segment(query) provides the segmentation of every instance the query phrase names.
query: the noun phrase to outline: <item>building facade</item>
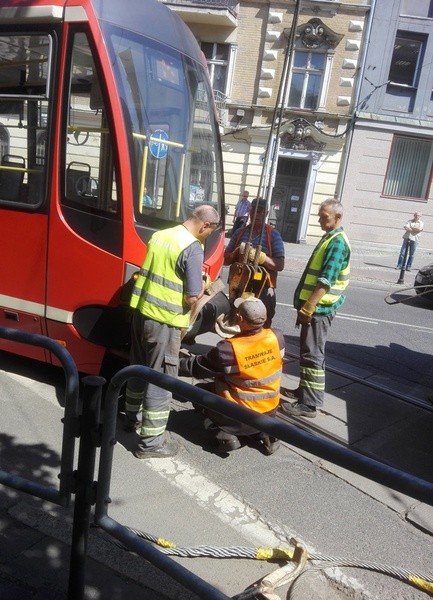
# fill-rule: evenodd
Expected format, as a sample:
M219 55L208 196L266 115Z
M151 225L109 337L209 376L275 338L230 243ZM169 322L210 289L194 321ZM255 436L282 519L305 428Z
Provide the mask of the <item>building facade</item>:
M317 221L317 211L319 203L337 192L347 133L350 129L366 19L370 0L290 0L286 1L260 0L168 0L167 4L184 19L200 43L207 61L215 94L223 143L226 198L231 214L242 190L248 189L251 197L257 196L263 182L271 205L270 216L285 241L302 243L319 237L322 233Z
M347 147L348 151L341 170L341 198L345 208L345 223L352 240L400 245L404 225L416 210L421 212L424 225L421 243L425 248L433 248L433 217L431 207L433 196L431 185L433 154L433 3L429 0L389 0L385 2L376 0L372 6L372 16L368 33L368 41L361 71L360 82L354 117L354 127L350 134Z

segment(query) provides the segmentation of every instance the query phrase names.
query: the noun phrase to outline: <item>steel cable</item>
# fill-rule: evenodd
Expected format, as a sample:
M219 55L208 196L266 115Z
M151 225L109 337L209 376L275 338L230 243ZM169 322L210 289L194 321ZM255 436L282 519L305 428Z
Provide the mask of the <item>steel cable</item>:
M425 290L416 294L416 296L411 296L407 298L400 300L393 300L392 302L388 300L392 295L396 293L396 291L400 292L404 292L409 291L416 289L416 286L412 286L407 288L396 290L386 295L384 299L387 304L392 305L406 302L415 298L420 297L426 294L431 294L432 292L433 284L428 284L419 286L417 286Z
M243 558L270 561L282 560L293 561L294 548L271 548L256 548L240 546L224 547L217 547L205 545L200 545L188 548L179 547L173 542L127 527L129 531L141 538L154 543L160 547L160 551L167 555L188 558L206 557L211 558ZM374 562L324 555L310 551L307 558L311 561L317 561L323 563L322 570L331 566L338 567L349 567L365 569L391 576L401 581L412 585L423 591L433 594L433 575L428 575L407 569ZM315 569L320 565L314 564Z

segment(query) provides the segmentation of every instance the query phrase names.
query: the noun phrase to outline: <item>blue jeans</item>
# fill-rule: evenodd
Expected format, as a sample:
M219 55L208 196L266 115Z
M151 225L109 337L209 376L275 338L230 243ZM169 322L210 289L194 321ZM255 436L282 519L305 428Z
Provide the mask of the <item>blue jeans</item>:
M404 267L407 269L411 269L417 245L417 241L415 240L404 239L402 244L398 261L397 268L401 269ZM408 257L406 265L404 263L406 259L408 253Z

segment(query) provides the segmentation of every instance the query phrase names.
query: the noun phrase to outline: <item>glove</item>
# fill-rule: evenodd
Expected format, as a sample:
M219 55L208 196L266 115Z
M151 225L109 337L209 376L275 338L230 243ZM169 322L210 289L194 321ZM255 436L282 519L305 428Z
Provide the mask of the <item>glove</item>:
M259 255L258 261L257 265L261 265L265 262L267 255L262 250ZM256 249L252 248L251 249L249 253L248 259L250 262L254 262L256 255Z
M301 324L305 325L309 325L314 314L316 307L316 306L308 301L307 300L298 312L298 319Z

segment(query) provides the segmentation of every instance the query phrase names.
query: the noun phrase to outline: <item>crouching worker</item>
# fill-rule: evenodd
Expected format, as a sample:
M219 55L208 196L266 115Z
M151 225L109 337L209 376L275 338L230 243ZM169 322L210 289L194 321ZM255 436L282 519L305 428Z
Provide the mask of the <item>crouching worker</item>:
M236 317L241 332L231 338L222 340L206 354L187 357L180 360L180 374L200 379L214 378L214 382L202 384L199 386L224 398L262 414L274 416L279 405L282 368L285 345L282 332L268 328L263 328L267 318L267 312L264 303L258 299L253 297L245 299L235 299ZM246 436L254 439L262 451L268 455L272 454L279 448L279 440L259 431L251 426L234 420L215 412L205 409L205 427L216 439L218 452L225 453L238 449L242 445L238 438Z

